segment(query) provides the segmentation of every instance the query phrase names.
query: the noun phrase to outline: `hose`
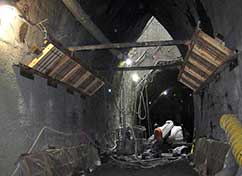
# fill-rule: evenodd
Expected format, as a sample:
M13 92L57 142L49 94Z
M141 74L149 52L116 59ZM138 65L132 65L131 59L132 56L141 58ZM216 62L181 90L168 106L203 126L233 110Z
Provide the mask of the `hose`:
M148 116L149 112L147 111L149 111L148 102L148 97L147 86L143 86L143 87L140 92L139 102L137 116L138 114L138 118L141 120L145 120ZM144 115L142 118L141 112L141 108L143 104L144 114ZM145 88L146 97L144 97L144 93L143 95L144 90Z
M220 120L220 124L221 128L225 131L229 138L229 144L231 145L232 151L233 154L236 160L240 167L241 165L242 167L242 125L237 117L233 114L226 114L222 116Z
M148 131L148 136L152 136L150 135L151 133L150 119L149 110L149 104L148 100L149 102L148 97L148 92L147 85L145 89L146 97L146 103L147 113L147 117Z

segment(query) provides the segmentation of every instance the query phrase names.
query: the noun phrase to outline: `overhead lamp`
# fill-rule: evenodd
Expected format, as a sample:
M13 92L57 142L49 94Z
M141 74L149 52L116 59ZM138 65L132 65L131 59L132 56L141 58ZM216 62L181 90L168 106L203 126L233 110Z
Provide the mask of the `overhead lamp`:
M125 60L125 64L128 66L132 65L132 60L128 58L128 59Z
M163 95L168 95L168 91L166 89L163 93Z
M161 96L166 95L164 96L168 95L168 90L163 91L160 95Z
M8 5L1 5L0 8L0 27L9 26L17 16L17 11L15 7Z
M134 82L138 82L140 79L139 75L136 73L135 73L131 75L131 77Z

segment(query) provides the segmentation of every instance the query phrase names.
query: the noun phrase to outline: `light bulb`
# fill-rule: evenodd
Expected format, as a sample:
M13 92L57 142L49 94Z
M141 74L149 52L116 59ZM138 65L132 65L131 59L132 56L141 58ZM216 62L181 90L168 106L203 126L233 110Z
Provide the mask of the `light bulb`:
M137 73L133 73L135 74L131 74L133 75L131 76L133 81L136 82L138 82L140 79L139 75Z
M128 66L132 65L132 60L128 58L128 59L125 60L125 64Z

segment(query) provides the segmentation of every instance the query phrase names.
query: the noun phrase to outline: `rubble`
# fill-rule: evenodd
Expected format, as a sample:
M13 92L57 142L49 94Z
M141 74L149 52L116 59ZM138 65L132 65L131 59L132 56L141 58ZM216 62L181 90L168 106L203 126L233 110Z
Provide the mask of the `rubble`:
M20 167L20 176L45 176L62 175L69 176L82 173L88 172L92 172L96 167L102 165L96 148L91 145L82 144L82 145L74 147L67 148L53 149L49 149L44 151L28 154L22 154L19 159Z

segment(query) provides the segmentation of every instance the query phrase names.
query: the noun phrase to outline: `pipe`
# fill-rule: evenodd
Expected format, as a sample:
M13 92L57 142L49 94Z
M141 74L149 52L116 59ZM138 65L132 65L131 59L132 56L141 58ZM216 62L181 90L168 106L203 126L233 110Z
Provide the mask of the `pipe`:
M110 43L110 41L109 40L99 28L91 19L78 2L77 0L62 0L62 1L76 19L97 41L101 43ZM122 57L122 53L116 50L110 49L109 51L115 56Z
M233 154L239 166L242 166L242 125L238 118L233 114L226 114L222 116L220 120L220 124L221 128L225 131L229 138L229 144L231 145L232 151Z

